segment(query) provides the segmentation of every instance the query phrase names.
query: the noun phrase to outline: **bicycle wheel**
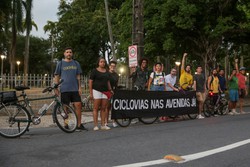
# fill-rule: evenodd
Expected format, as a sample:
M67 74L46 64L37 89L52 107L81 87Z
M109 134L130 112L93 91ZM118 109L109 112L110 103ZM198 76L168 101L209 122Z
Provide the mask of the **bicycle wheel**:
M122 127L126 127L130 125L132 119L128 118L124 119L115 119L115 121L118 125Z
M25 133L29 126L31 121L31 117L29 113L26 108L24 108L21 106L17 104L5 104L7 105L2 105L0 108L0 135L7 138L13 138L18 137Z
M90 111L94 110L93 109L93 100L92 100L88 97L86 104L86 109L88 109Z
M140 122L142 122L144 124L152 124L159 119L157 118L159 117L149 117L151 118L141 117L143 118L138 118Z
M196 114L187 114L190 119L196 119L198 115L198 113L194 113Z
M206 117L210 117L211 116L211 112L210 101L208 100L207 99L204 103L204 107L203 112L205 116Z
M53 116L55 120L54 120L58 127L63 131L67 133L71 133L75 131L77 127L77 116L75 112L72 107L69 106L65 104L61 104L63 105L56 105L54 109Z
M219 112L217 112L221 115L226 115L229 111L229 107L228 109L229 105L228 107L228 101L225 99L224 98L222 102L221 100L221 106L219 108Z

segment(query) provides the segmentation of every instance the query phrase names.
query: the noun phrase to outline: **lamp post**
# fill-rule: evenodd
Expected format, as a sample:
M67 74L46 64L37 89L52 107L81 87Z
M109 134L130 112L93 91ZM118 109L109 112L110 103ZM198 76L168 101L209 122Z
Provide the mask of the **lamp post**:
M19 61L16 62L18 67L17 75L19 76L19 66L21 62Z
M1 55L1 62L2 60L1 65L1 78L3 78L3 60L7 58L6 57L5 55Z
M120 69L121 76L123 74L124 70L124 68L122 66Z
M177 76L176 83L180 82L179 81L179 75L180 71L179 73L179 67L181 63L180 61L176 61L175 64L177 67Z
M1 90L3 90L3 60L7 58L6 57L5 55L1 55Z

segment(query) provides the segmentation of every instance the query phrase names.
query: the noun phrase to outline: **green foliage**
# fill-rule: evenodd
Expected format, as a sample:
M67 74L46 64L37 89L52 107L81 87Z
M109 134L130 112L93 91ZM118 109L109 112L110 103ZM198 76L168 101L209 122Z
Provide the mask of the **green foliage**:
M49 48L50 48L50 44L49 40L44 40L46 39L31 36L30 39L30 50L29 55L30 53L29 65L32 69L30 70L30 74L46 74L44 73L50 74L52 73L51 64L51 56L49 53L48 47ZM17 47L16 56L16 60L18 60L21 62L20 67L20 73L23 73L24 63L23 65L24 60L24 56L23 55L25 47L25 36L18 36L17 41Z

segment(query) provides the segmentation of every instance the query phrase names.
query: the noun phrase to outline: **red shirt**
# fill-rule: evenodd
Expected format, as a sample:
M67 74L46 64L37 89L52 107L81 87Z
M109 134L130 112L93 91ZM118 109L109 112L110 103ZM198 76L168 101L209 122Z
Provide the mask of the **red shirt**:
M245 76L240 73L237 73L236 76L238 79L239 90L240 89L245 89L246 87L246 81Z

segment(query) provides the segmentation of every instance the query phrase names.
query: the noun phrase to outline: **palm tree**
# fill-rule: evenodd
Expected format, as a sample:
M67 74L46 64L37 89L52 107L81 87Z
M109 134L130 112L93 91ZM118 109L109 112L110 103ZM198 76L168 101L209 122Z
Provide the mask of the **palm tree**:
M13 76L15 72L15 58L16 50L17 34L18 32L22 32L23 30L22 24L23 14L23 10L22 5L23 1L21 0L12 0L12 4L11 23L12 26L11 27L12 31L10 51L9 59L10 67L10 75ZM11 89L13 86L13 80L11 80Z
M37 29L36 30L38 29L36 24L33 22L31 17L32 15L31 13L33 5L33 0L26 0L24 4L24 5L26 12L25 25L24 25L26 32L25 46L24 61L24 75L26 76L29 72L29 55L30 39L30 31L32 30L32 26L33 26Z

